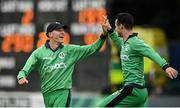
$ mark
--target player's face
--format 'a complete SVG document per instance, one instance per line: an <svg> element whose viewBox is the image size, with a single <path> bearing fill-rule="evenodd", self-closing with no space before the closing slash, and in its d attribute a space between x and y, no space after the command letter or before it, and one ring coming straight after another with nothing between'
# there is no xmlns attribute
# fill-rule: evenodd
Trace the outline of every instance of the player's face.
<svg viewBox="0 0 180 108"><path fill-rule="evenodd" d="M118 24L117 22L117 18L115 21L115 28L118 33L118 34L122 36L123 29L123 25L122 24Z"/></svg>
<svg viewBox="0 0 180 108"><path fill-rule="evenodd" d="M60 29L56 30L53 30L51 33L50 39L51 39L56 42L59 43L63 43L64 41L64 36L65 32L63 28Z"/></svg>

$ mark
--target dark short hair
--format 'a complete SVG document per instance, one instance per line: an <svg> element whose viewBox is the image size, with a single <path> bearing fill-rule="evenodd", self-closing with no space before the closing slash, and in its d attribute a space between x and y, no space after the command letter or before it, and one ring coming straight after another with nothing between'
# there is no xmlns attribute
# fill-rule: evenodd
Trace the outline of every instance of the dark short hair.
<svg viewBox="0 0 180 108"><path fill-rule="evenodd" d="M118 13L116 16L118 26L120 24L125 25L123 26L127 29L132 29L134 24L134 19L132 15L128 13Z"/></svg>

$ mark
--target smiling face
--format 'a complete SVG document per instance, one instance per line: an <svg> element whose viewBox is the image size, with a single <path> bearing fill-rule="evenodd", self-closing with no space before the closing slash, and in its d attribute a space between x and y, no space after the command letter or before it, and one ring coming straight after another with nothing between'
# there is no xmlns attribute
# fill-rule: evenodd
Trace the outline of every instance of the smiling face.
<svg viewBox="0 0 180 108"><path fill-rule="evenodd" d="M64 42L64 38L65 32L63 28L59 28L61 29L53 30L53 31L49 33L49 38L50 40L55 42L58 43L63 43Z"/></svg>

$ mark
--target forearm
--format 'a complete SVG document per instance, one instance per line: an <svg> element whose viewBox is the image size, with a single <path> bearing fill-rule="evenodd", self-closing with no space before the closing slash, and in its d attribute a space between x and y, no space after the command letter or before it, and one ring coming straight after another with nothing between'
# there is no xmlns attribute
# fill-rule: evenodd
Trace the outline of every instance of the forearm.
<svg viewBox="0 0 180 108"><path fill-rule="evenodd" d="M107 36L101 35L99 39L97 40L92 44L88 45L80 46L74 49L75 50L74 55L74 57L77 59L74 61L80 61L78 60L83 59L99 51L103 44L104 44L106 37Z"/></svg>
<svg viewBox="0 0 180 108"><path fill-rule="evenodd" d="M26 72L22 70L18 73L17 78L17 80L21 80L19 79L26 77Z"/></svg>
<svg viewBox="0 0 180 108"><path fill-rule="evenodd" d="M99 51L103 44L104 44L106 37L106 36L102 34L99 39L90 46L90 50L94 52L95 52Z"/></svg>
<svg viewBox="0 0 180 108"><path fill-rule="evenodd" d="M30 72L34 69L37 64L37 60L35 56L35 54L31 54L31 55L28 59L23 68L22 70L21 68L21 72L20 70L18 75L17 76L18 81L20 79L28 76Z"/></svg>
<svg viewBox="0 0 180 108"><path fill-rule="evenodd" d="M163 70L164 70L169 67L169 66L166 60L160 56L157 52L153 51L146 52L148 53L148 58L149 58L159 65Z"/></svg>
<svg viewBox="0 0 180 108"><path fill-rule="evenodd" d="M109 36L114 43L119 50L121 48L122 38L118 36L118 34L112 29L108 30L108 32Z"/></svg>

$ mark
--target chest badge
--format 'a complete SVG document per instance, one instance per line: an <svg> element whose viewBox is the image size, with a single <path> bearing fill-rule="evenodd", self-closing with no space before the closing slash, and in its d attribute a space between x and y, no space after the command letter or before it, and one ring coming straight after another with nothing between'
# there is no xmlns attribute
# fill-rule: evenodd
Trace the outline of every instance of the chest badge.
<svg viewBox="0 0 180 108"><path fill-rule="evenodd" d="M61 52L60 54L59 52L59 57L60 59L64 59L65 57L65 53Z"/></svg>
<svg viewBox="0 0 180 108"><path fill-rule="evenodd" d="M128 43L127 45L122 46L122 49L124 49L124 51L129 51L130 47Z"/></svg>

